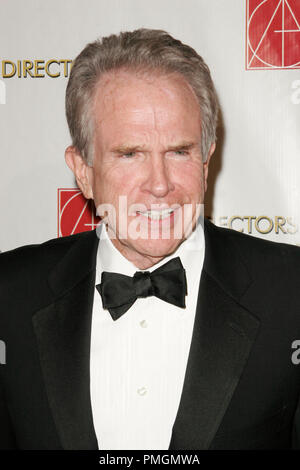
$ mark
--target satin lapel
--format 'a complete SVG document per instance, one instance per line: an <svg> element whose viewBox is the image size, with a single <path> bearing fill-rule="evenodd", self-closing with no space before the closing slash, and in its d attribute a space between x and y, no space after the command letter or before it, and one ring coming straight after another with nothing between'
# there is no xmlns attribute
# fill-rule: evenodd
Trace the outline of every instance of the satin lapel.
<svg viewBox="0 0 300 470"><path fill-rule="evenodd" d="M63 449L98 449L96 435L94 430L90 398L90 344L91 320L95 280L95 265L98 240L95 231L80 235L49 276L49 283L54 294L55 302L35 313L33 317L33 325L36 334L44 380L49 402L61 441Z"/></svg>
<svg viewBox="0 0 300 470"><path fill-rule="evenodd" d="M215 240L216 234L210 233L216 229L206 227L205 233L206 247L205 260L200 282L194 328L188 362L180 404L174 425L169 449L192 450L208 449L230 402L248 357L259 328L259 320L254 316L237 300L247 289L251 283L251 279L238 253L228 240L222 245Z"/></svg>

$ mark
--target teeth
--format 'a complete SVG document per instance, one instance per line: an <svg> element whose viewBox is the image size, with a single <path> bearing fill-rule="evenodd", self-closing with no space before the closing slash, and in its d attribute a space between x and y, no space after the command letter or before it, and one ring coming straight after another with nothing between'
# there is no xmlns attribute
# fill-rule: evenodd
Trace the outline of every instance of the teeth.
<svg viewBox="0 0 300 470"><path fill-rule="evenodd" d="M153 220L165 219L166 218L175 210L173 209L166 209L159 211L155 210L142 212L139 212L141 215L146 216L152 219Z"/></svg>

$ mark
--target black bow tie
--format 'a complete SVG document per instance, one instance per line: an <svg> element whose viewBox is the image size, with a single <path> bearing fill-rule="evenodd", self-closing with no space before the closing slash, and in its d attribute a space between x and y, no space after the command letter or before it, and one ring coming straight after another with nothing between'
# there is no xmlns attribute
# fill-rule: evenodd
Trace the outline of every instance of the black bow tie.
<svg viewBox="0 0 300 470"><path fill-rule="evenodd" d="M180 307L185 307L185 297L187 293L187 288L185 270L182 265L180 258L176 257L166 263L152 272L146 271L137 271L133 277L111 272L102 272L101 283L95 286L102 297L103 309L108 309L113 319L116 320L131 307L138 297L145 297L153 295L165 301Z"/></svg>

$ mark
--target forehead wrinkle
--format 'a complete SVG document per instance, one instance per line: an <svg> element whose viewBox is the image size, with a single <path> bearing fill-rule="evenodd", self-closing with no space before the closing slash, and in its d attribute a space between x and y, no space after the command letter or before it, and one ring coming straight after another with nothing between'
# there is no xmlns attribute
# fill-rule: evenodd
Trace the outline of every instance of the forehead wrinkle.
<svg viewBox="0 0 300 470"><path fill-rule="evenodd" d="M108 78L98 85L95 102L95 108L97 107L96 121L98 125L103 124L111 125L115 119L122 119L119 123L125 132L125 135L131 133L130 126L138 126L131 130L143 133L143 141L151 140L151 133L156 143L165 148L174 139L176 142L177 131L172 131L173 124L177 128L178 120L182 122L187 111L187 105L189 105L190 111L186 117L188 117L191 111L195 116L195 110L194 106L197 102L193 92L181 77L173 82L170 87L168 81L162 81L154 79L145 83L151 88L157 91L154 95L150 92L148 97L145 88L137 90L131 86L129 96L123 89L123 85L134 85L125 81L125 77L115 76L116 80L108 80ZM126 101L130 95L131 101L128 107ZM197 105L196 114L200 114ZM183 92L178 94L178 88ZM139 95L141 98L141 104L139 101ZM134 76L133 79L140 78Z"/></svg>
<svg viewBox="0 0 300 470"><path fill-rule="evenodd" d="M122 114L123 109L123 105L126 113L126 101L128 98L128 93L122 93L123 85L128 86L128 73L124 75L110 77L114 79L109 81L108 79L99 82L95 98L95 102L102 102L102 108L103 114L106 114L108 108L110 113L115 112ZM142 79L138 76L133 76L134 79L142 82L158 92L160 96L158 103L158 107L161 98L164 102L167 97L167 101L173 101L176 97L173 91L169 90L165 85L158 82L156 78L153 78L148 80ZM130 93L134 105L137 105L137 109L130 112L138 114L141 112L138 107L139 103L139 94L143 102L144 106L142 110L145 115L145 92L138 92L135 88L134 93ZM147 114L153 113L153 120L152 125L156 126L157 119L155 115L156 114L155 110L157 103L153 104L153 100L148 99ZM157 102L157 95L155 100Z"/></svg>

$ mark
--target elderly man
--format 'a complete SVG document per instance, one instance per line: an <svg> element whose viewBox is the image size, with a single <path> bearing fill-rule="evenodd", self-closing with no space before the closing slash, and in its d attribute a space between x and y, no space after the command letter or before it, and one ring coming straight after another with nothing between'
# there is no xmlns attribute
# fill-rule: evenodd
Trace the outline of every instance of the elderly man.
<svg viewBox="0 0 300 470"><path fill-rule="evenodd" d="M141 29L107 37L86 46L73 65L66 96L67 117L72 139L64 157L85 197L93 199L102 222L96 230L21 248L2 254L0 258L1 338L7 346L7 364L0 367L0 448L28 449L287 449L300 447L299 423L300 370L292 359L294 340L300 338L300 301L299 297L300 257L299 248L265 241L215 226L202 218L209 163L215 148L218 107L215 90L207 66L194 50L162 31Z"/></svg>

